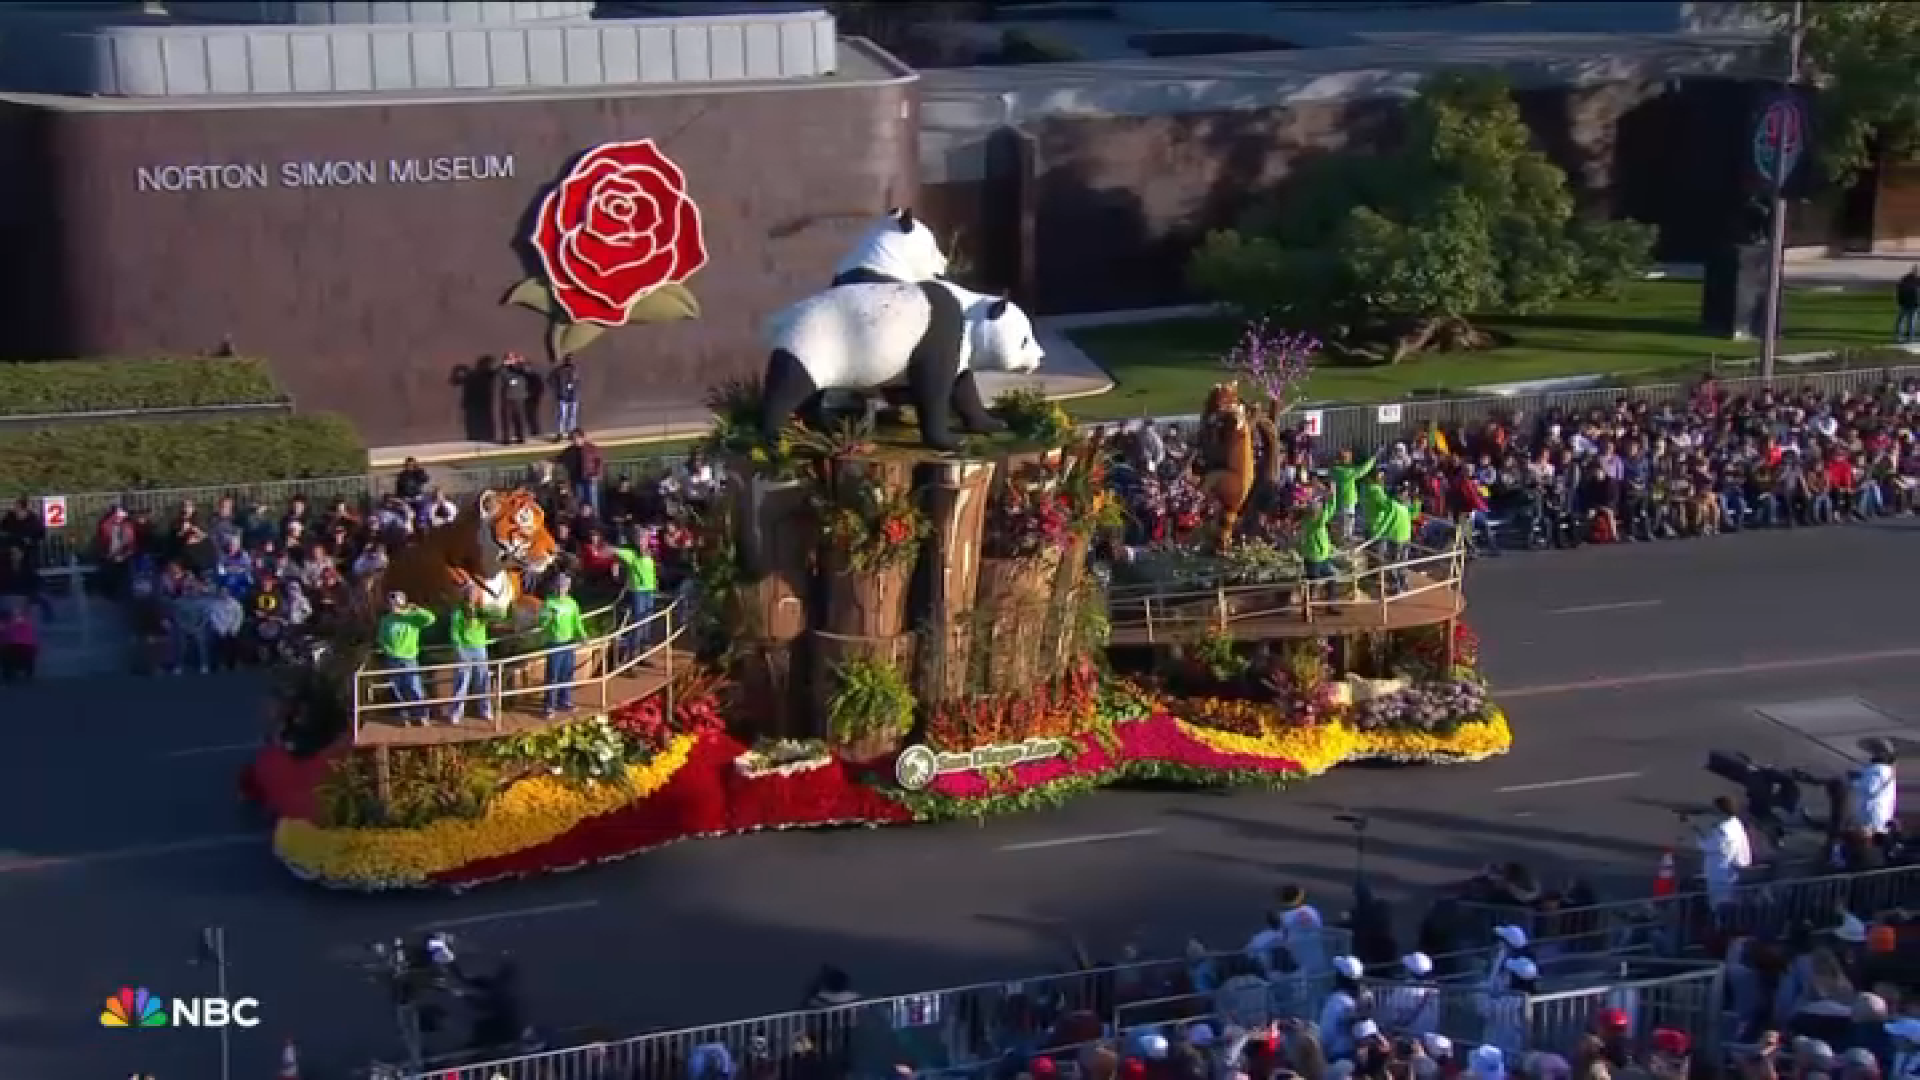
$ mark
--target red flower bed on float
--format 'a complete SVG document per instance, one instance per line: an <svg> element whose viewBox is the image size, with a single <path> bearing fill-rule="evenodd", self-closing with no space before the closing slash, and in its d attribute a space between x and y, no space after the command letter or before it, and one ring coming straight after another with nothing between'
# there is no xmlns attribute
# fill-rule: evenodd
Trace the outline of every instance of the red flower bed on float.
<svg viewBox="0 0 1920 1080"><path fill-rule="evenodd" d="M431 879L436 885L469 886L506 878L564 870L639 854L677 841L745 831L854 824L874 826L912 822L912 811L860 780L853 769L839 762L799 772L748 777L738 771L733 761L748 748L725 734L702 737L685 764L661 790L620 810L589 820L551 841L512 854L471 863Z"/></svg>

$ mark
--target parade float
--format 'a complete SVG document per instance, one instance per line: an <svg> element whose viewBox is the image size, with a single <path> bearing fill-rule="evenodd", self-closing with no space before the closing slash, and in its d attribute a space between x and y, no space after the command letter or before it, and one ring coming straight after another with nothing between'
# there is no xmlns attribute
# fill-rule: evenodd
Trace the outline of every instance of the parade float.
<svg viewBox="0 0 1920 1080"><path fill-rule="evenodd" d="M1029 392L1002 396L991 409L1000 431L969 436L954 450L933 450L905 424L872 414L811 416L768 435L762 384L746 380L716 390L710 450L728 471L723 496L678 523L671 560L691 582L645 626L647 649L623 651L624 625L607 612L578 647L578 711L549 721L530 708L545 685L541 647L495 646L491 724L403 726L379 673L345 646L288 676L281 739L250 768L249 788L277 816L273 850L297 876L346 889L459 888L619 859L678 841L768 829L919 824L1039 809L1106 785L1137 782L1285 787L1347 762L1460 763L1505 753L1512 735L1477 673L1478 642L1461 621L1463 552L1453 542L1387 564L1360 545L1338 557L1335 578L1310 582L1283 542L1284 523L1241 440L1262 423L1227 392L1214 394L1189 497L1192 520L1141 523L1108 471L1126 448L1078 429L1061 407ZM428 697L444 700L452 675L427 665ZM1160 537L1113 563L1124 536L1144 532Z"/></svg>

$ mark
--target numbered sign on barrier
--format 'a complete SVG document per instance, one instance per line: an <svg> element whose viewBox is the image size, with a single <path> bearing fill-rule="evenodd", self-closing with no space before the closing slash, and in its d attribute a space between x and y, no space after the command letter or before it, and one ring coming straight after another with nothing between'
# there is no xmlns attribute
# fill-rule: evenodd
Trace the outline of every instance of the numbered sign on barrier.
<svg viewBox="0 0 1920 1080"><path fill-rule="evenodd" d="M1377 423L1384 425L1398 425L1402 420L1402 405L1396 403L1379 405L1376 411Z"/></svg>
<svg viewBox="0 0 1920 1080"><path fill-rule="evenodd" d="M66 496L44 496L41 500L41 514L44 527L50 529L65 528L69 522L69 510Z"/></svg>
<svg viewBox="0 0 1920 1080"><path fill-rule="evenodd" d="M1317 409L1301 413L1301 426L1303 433L1311 437L1318 437L1322 436L1323 420L1323 413Z"/></svg>

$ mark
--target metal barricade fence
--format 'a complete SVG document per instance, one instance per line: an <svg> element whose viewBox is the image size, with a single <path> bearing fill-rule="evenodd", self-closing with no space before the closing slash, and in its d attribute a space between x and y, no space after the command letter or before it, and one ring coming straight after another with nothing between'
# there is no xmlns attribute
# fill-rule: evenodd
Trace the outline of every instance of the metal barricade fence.
<svg viewBox="0 0 1920 1080"><path fill-rule="evenodd" d="M1731 908L1715 916L1705 891L1694 891L1548 911L1511 906L1460 902L1470 937L1488 938L1496 925L1517 925L1532 938L1565 938L1639 932L1655 941L1657 950L1672 955L1707 944L1710 935L1722 932L1780 932L1803 920L1817 925L1831 923L1841 910L1863 917L1903 906L1920 906L1920 864L1854 873L1833 874L1750 883L1736 887Z"/></svg>
<svg viewBox="0 0 1920 1080"><path fill-rule="evenodd" d="M1221 952L1200 957L1153 960L1007 982L987 983L850 1003L846 1005L658 1033L480 1063L385 1073L406 1080L597 1080L600 1068L618 1075L685 1077L688 1059L699 1046L722 1045L735 1063L771 1059L781 1080L815 1067L822 1058L840 1068L828 1075L890 1075L893 1065L908 1064L930 1073L969 1068L1017 1048L1044 1048L1045 1038L1062 1016L1087 1012L1108 1030L1119 1030L1124 1008L1176 997L1197 963L1212 963L1219 975L1246 970L1250 964L1243 952ZM1322 932L1329 957L1352 947L1347 931L1330 928ZM804 1036L810 1053L796 1056L791 1049Z"/></svg>
<svg viewBox="0 0 1920 1080"><path fill-rule="evenodd" d="M1582 1035L1593 1030L1596 1016L1605 1009L1619 1009L1627 1015L1634 1039L1644 1046L1653 1031L1667 1027L1690 1034L1695 1060L1718 1063L1725 1034L1723 967L1715 963L1686 972L1531 995L1525 1004L1525 1047L1502 1049L1541 1050L1567 1054Z"/></svg>
<svg viewBox="0 0 1920 1080"><path fill-rule="evenodd" d="M1634 1036L1643 1040L1656 1028L1671 1027L1690 1033L1704 1057L1721 1037L1723 972L1718 964L1687 964L1684 970L1666 971L1668 965L1644 959L1615 958L1609 970L1591 970L1570 985L1554 985L1568 980L1548 978L1541 991L1528 996L1489 994L1482 982L1442 984L1432 988L1431 1006L1416 1009L1420 1002L1404 994L1405 985L1377 979L1365 983L1375 1002L1371 1017L1388 1036L1442 1034L1454 1042L1460 1054L1472 1046L1491 1042L1510 1054L1536 1050L1569 1054L1580 1036L1593 1030L1595 1018L1605 1009L1621 1009L1630 1019ZM1382 1001L1406 1007L1382 1009ZM1431 1017L1431 1025L1415 1023Z"/></svg>

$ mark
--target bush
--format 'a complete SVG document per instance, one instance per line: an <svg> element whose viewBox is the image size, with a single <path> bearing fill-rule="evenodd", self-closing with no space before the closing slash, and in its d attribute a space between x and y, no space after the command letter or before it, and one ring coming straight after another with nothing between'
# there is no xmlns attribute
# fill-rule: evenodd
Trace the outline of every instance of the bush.
<svg viewBox="0 0 1920 1080"><path fill-rule="evenodd" d="M158 423L106 424L0 432L0 494L63 494L206 486L364 474L368 467L366 448L348 420L330 413Z"/></svg>
<svg viewBox="0 0 1920 1080"><path fill-rule="evenodd" d="M265 362L244 358L164 357L160 358L12 362L0 367L0 415L29 415L120 410L273 403L286 400Z"/></svg>

